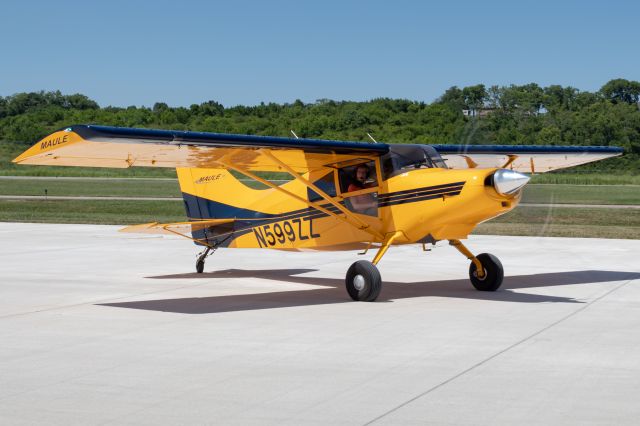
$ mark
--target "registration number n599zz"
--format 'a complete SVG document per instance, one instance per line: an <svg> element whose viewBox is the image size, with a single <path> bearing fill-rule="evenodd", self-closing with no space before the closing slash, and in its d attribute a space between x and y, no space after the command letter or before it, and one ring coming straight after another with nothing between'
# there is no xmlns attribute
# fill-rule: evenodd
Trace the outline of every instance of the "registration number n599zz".
<svg viewBox="0 0 640 426"><path fill-rule="evenodd" d="M273 224L254 227L253 230L260 247L268 247L287 242L301 241L320 237L320 235L313 232L313 219L308 218L300 219L287 220Z"/></svg>

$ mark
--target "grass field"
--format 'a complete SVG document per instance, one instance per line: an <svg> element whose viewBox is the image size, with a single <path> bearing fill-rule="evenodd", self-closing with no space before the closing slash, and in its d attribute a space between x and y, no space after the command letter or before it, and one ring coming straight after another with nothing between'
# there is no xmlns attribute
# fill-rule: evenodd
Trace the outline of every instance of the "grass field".
<svg viewBox="0 0 640 426"><path fill-rule="evenodd" d="M181 197L178 183L176 179L111 179L89 178L78 180L71 180L62 178L32 179L12 179L0 178L0 195L44 195L46 189L48 196L101 196L134 197Z"/></svg>
<svg viewBox="0 0 640 426"><path fill-rule="evenodd" d="M23 174L24 178L0 178L0 195L45 195L45 189L48 196L154 197L181 197L174 169L95 169L16 166L7 161L19 152L0 145L0 176ZM621 238L640 239L640 210L612 208L574 208L519 206L516 210L479 226L475 233L485 234ZM68 223L129 224L158 221L168 222L185 220L183 203L178 201L68 200L0 200L0 221ZM640 205L640 176L599 174L579 175L568 173L535 175L523 194L522 203L551 204L583 204ZM73 176L81 178L69 179L46 176ZM126 179L107 179L103 177L117 177ZM30 175L42 176L38 178L26 178Z"/></svg>
<svg viewBox="0 0 640 426"><path fill-rule="evenodd" d="M0 200L0 221L21 222L113 224L130 224L154 222L172 222L185 220L185 210L183 202L163 201L131 201L109 200L102 201L88 200Z"/></svg>
<svg viewBox="0 0 640 426"><path fill-rule="evenodd" d="M563 170L559 171L532 175L531 184L559 184L582 185L640 185L640 174L636 173L575 173L570 170Z"/></svg>
<svg viewBox="0 0 640 426"><path fill-rule="evenodd" d="M579 204L609 204L632 205L640 205L640 185L592 185L540 184L530 184L525 187L523 195L522 202L527 203L542 203Z"/></svg>
<svg viewBox="0 0 640 426"><path fill-rule="evenodd" d="M475 232L479 234L506 235L575 237L640 239L640 211L635 209L619 209L548 207L538 207L520 206L511 212L488 222L479 225Z"/></svg>
<svg viewBox="0 0 640 426"><path fill-rule="evenodd" d="M0 195L44 195L46 188L48 196L97 196L132 197L181 197L177 180L165 179L130 179L116 180L93 178L78 180L72 180L56 178L40 179L12 179L0 178ZM626 185L552 185L548 184L540 185L526 185L522 203L613 204L631 204L640 205L640 186Z"/></svg>
<svg viewBox="0 0 640 426"><path fill-rule="evenodd" d="M587 237L640 239L640 211L635 209L569 208L536 207L520 206L513 211L479 226L477 233L484 234ZM184 221L185 217L183 202L163 201L131 201L109 200L104 201L82 200L36 200L0 200L0 221L27 222L120 224Z"/></svg>

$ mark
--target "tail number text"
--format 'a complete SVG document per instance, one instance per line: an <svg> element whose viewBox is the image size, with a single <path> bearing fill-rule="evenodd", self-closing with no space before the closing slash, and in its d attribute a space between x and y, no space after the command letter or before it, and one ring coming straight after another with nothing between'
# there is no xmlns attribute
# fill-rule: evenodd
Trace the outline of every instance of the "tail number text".
<svg viewBox="0 0 640 426"><path fill-rule="evenodd" d="M320 235L313 232L313 219L309 218L303 219L298 219L288 220L269 225L260 226L253 228L257 241L260 247L270 247L279 244L284 244L286 241L293 242L297 240L301 241L320 237ZM307 226L304 222L309 222Z"/></svg>

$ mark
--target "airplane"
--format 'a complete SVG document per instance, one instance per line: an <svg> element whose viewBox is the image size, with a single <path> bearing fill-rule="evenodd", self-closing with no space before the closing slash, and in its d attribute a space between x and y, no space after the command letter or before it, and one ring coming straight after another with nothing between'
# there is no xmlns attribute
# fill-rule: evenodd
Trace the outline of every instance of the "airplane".
<svg viewBox="0 0 640 426"><path fill-rule="evenodd" d="M621 155L623 150L617 147L388 144L181 131L126 128L92 125L75 125L52 132L12 161L19 164L122 168L139 167L167 167L176 169L188 221L173 223L149 223L125 227L122 232L153 233L183 236L203 248L196 261L196 272L203 273L206 258L219 248L253 248L300 251L307 250L329 251L362 249L363 255L373 248L377 250L371 261L359 259L348 268L345 279L346 292L354 301L375 301L382 289L382 279L377 266L391 245L421 244L423 249L444 240L470 260L469 275L472 286L479 291L496 291L502 284L504 272L500 259L489 253L474 254L462 243L478 224L511 211L518 205L530 175ZM275 172L286 174L291 180L278 184L268 178ZM245 184L249 178L255 185Z"/></svg>

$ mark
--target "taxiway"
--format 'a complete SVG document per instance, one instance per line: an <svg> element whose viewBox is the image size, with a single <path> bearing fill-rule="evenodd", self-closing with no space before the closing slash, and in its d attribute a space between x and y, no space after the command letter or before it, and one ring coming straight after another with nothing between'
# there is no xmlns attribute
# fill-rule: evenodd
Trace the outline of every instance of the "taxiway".
<svg viewBox="0 0 640 426"><path fill-rule="evenodd" d="M472 289L467 277L468 261L444 242L426 254L417 246L392 247L379 265L385 285L376 303L352 302L344 291L343 276L351 263L364 257L353 252L311 253L221 249L208 259L204 274L194 273L196 246L179 238L121 234L112 226L0 223L0 424L287 424L532 425L637 424L640 414L640 272L640 241L554 238L477 236L467 242L475 253L490 252L501 258L506 276L502 290L485 294Z"/></svg>

